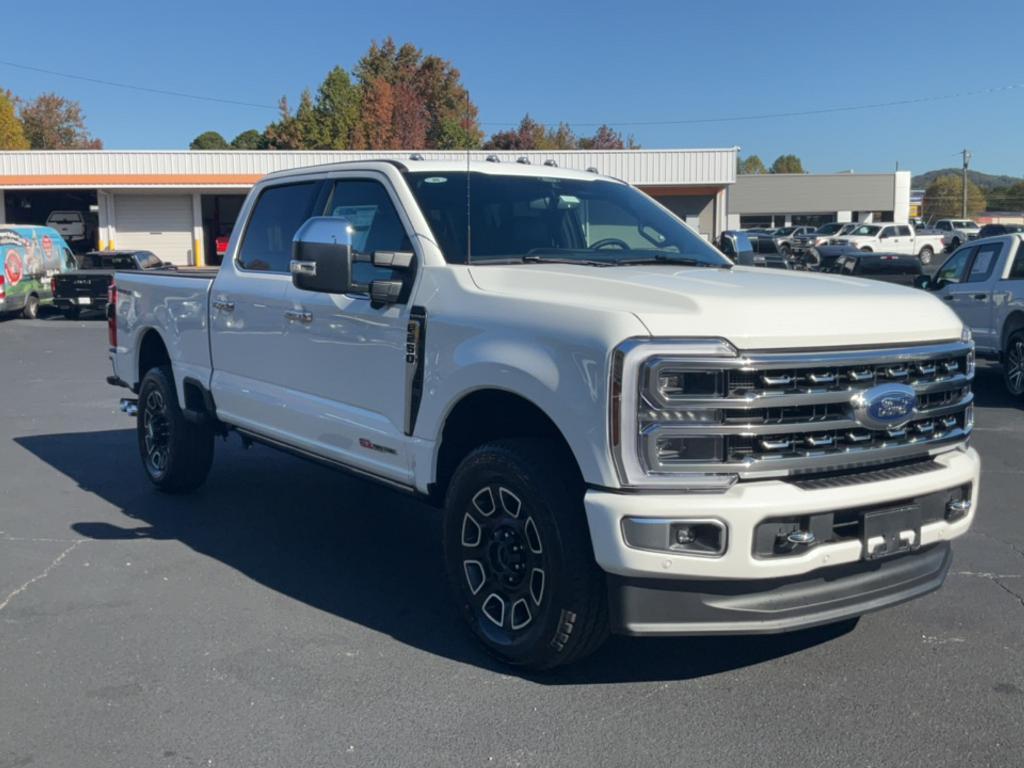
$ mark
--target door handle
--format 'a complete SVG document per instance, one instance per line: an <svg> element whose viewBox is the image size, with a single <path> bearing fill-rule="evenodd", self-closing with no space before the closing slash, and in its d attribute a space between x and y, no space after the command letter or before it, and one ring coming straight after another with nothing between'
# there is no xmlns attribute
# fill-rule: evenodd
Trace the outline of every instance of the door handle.
<svg viewBox="0 0 1024 768"><path fill-rule="evenodd" d="M222 300L214 300L211 305L216 309L220 311L227 312L232 312L235 308L235 303L233 302Z"/></svg>
<svg viewBox="0 0 1024 768"><path fill-rule="evenodd" d="M292 322L300 322L306 324L311 323L313 319L313 316L311 312L299 310L287 310L284 314L287 319Z"/></svg>
<svg viewBox="0 0 1024 768"><path fill-rule="evenodd" d="M983 293L978 293L973 295L973 298L978 301L986 301L988 297L988 295Z"/></svg>

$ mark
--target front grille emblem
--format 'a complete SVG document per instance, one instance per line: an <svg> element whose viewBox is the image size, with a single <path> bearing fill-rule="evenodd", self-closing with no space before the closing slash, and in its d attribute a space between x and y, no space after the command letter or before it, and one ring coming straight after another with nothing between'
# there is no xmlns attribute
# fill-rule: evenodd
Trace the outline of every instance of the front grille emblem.
<svg viewBox="0 0 1024 768"><path fill-rule="evenodd" d="M853 417L864 427L874 430L897 430L911 421L917 410L917 396L915 390L910 386L898 384L886 384L867 389L852 396L850 400Z"/></svg>

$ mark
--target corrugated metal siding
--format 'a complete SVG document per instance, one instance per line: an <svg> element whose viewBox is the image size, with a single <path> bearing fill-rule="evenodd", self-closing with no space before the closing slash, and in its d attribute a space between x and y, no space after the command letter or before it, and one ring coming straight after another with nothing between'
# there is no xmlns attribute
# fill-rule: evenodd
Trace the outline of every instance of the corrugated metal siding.
<svg viewBox="0 0 1024 768"><path fill-rule="evenodd" d="M379 159L409 160L408 152L312 151L26 151L22 152L0 152L0 176L51 175L261 175L274 171L305 166L354 160ZM600 172L640 185L723 185L735 182L736 148L721 149L679 149L651 150L470 152L471 159L484 160L490 154L498 155L505 163L525 155L536 165L552 158L560 167L581 170L594 166ZM420 151L424 159L456 159L465 157L465 153L448 151Z"/></svg>
<svg viewBox="0 0 1024 768"><path fill-rule="evenodd" d="M729 214L745 215L752 214L821 213L840 211L895 210L896 173L875 174L739 175L729 193Z"/></svg>

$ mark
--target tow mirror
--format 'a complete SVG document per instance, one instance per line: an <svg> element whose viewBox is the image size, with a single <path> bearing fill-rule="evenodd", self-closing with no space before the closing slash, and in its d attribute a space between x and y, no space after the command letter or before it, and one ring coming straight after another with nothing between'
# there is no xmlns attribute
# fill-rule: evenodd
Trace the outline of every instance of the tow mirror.
<svg viewBox="0 0 1024 768"><path fill-rule="evenodd" d="M914 287L925 290L932 290L932 281L930 277L922 274L914 278L913 283Z"/></svg>
<svg viewBox="0 0 1024 768"><path fill-rule="evenodd" d="M335 217L312 217L304 222L293 238L290 268L293 285L301 290L337 294L349 293L352 289L352 226L346 219Z"/></svg>

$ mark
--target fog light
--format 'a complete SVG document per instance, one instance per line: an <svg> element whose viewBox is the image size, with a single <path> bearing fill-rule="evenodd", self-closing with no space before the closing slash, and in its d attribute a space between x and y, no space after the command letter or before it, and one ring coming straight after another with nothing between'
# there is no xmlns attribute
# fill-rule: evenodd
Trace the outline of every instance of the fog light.
<svg viewBox="0 0 1024 768"><path fill-rule="evenodd" d="M687 545L696 542L697 534L693 527L686 525L674 526L674 543L678 545Z"/></svg>
<svg viewBox="0 0 1024 768"><path fill-rule="evenodd" d="M947 503L946 508L946 521L951 522L961 519L966 516L971 509L972 503L969 499L965 499L952 500Z"/></svg>
<svg viewBox="0 0 1024 768"><path fill-rule="evenodd" d="M722 522L715 520L688 520L684 521L660 518L646 518L628 517L622 520L622 531L624 539L629 546L640 549L706 556L720 556L725 552L727 545L727 530Z"/></svg>

